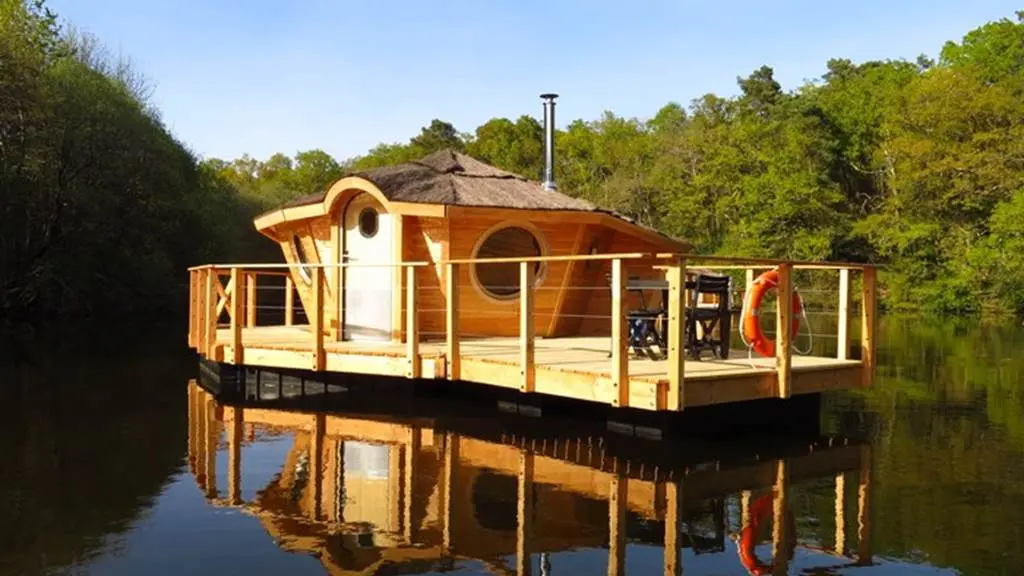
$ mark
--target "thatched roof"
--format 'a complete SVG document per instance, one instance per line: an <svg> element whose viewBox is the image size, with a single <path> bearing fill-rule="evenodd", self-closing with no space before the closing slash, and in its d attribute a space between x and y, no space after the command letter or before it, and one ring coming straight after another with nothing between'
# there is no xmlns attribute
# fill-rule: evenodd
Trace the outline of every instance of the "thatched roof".
<svg viewBox="0 0 1024 576"><path fill-rule="evenodd" d="M610 215L668 238L659 232L641 225L629 218L580 199L574 198L558 192L543 189L541 183L491 166L464 154L448 149L444 149L413 161L397 165L353 172L345 175L360 177L375 184L389 201L458 206L553 211L598 212ZM278 207L285 208L321 203L326 195L326 191L296 198Z"/></svg>
<svg viewBox="0 0 1024 576"><path fill-rule="evenodd" d="M459 206L548 210L594 211L598 208L591 203L556 192L542 189L540 183L486 164L464 154L448 149L444 149L408 163L354 172L346 175L361 177L374 183L388 200L395 201ZM293 199L281 207L291 207L312 204L323 200L326 193L322 192Z"/></svg>

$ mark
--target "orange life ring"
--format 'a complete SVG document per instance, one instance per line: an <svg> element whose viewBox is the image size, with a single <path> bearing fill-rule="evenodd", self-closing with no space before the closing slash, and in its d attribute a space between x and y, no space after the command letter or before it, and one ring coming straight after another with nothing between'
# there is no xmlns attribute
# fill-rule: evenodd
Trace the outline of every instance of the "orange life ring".
<svg viewBox="0 0 1024 576"><path fill-rule="evenodd" d="M772 269L759 276L752 284L748 302L743 311L742 325L744 338L756 352L765 357L774 357L776 353L774 340L767 338L761 329L759 317L759 307L766 292L778 285L778 273L776 269ZM802 305L800 297L794 289L792 297L792 334L791 338L795 338L799 332Z"/></svg>
<svg viewBox="0 0 1024 576"><path fill-rule="evenodd" d="M750 523L742 528L738 550L740 560L745 569L753 576L762 576L770 574L774 571L774 565L762 563L757 557L754 550L759 536L759 530L763 521L772 513L773 503L773 493L767 493L758 498L750 507ZM785 562L791 557L795 548L795 528L791 510L786 509L786 526L785 526L788 543Z"/></svg>

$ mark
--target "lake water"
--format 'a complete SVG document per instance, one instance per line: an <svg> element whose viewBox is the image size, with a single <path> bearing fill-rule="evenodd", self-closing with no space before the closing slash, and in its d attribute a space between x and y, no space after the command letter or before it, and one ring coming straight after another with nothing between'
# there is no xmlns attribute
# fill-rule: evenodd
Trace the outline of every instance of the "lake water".
<svg viewBox="0 0 1024 576"><path fill-rule="evenodd" d="M662 443L607 433L602 422L561 417L540 419L500 412L494 402L474 401L452 406L441 397L409 395L387 386L357 393L332 387L326 397L317 383L262 377L260 398L238 411L197 385L198 364L177 342L138 341L141 352L35 353L28 364L4 364L0 417L0 574L440 574L516 574L524 557L532 574L603 574L620 567L627 574L661 574L680 565L684 574L745 575L740 546L749 541L765 573L800 574L1022 574L1024 564L1024 328L1012 324L999 326L884 318L880 330L878 379L870 392L830 394L822 399L819 434L748 438L685 438ZM310 399L291 398L304 388Z"/></svg>

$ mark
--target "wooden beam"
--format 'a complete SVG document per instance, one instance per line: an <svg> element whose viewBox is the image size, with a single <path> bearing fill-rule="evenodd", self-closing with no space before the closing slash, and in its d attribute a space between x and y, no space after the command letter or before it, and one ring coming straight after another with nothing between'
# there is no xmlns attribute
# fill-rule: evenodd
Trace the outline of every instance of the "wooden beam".
<svg viewBox="0 0 1024 576"><path fill-rule="evenodd" d="M779 567L787 566L789 559L788 551L790 546L789 537L789 531L787 525L789 514L787 514L789 505L788 498L788 471L786 459L777 459L776 464L776 475L773 493L772 554L774 565Z"/></svg>
<svg viewBox="0 0 1024 576"><path fill-rule="evenodd" d="M517 505L516 572L518 576L529 576L532 572L532 566L530 548L530 544L533 528L533 510L534 506L533 497L534 455L524 450L520 454L520 465L518 477Z"/></svg>
<svg viewBox="0 0 1024 576"><path fill-rule="evenodd" d="M217 324L216 303L216 291L215 284L219 284L215 269L211 268L207 270L205 286L205 315L204 340L202 349L207 359L213 359L214 350L216 343Z"/></svg>
<svg viewBox="0 0 1024 576"><path fill-rule="evenodd" d="M341 264L344 247L343 242L344 231L341 222L340 209L330 215L330 240L334 261L330 264L337 264L329 269L329 284L333 298L333 304L331 317L335 321L330 327L332 340L337 341L343 340L343 326L342 311L344 299L343 280L344 268Z"/></svg>
<svg viewBox="0 0 1024 576"><path fill-rule="evenodd" d="M457 478L459 437L456 433L447 432L444 436L443 464L442 475L443 488L440 492L441 507L442 547L446 554L451 553L453 549L453 544L452 540L453 528L452 524L454 508L452 496L455 492L454 484Z"/></svg>
<svg viewBox="0 0 1024 576"><path fill-rule="evenodd" d="M324 441L326 429L326 415L322 413L313 414L311 434L309 467L310 471L309 475L312 500L310 508L311 520L316 521L320 519L321 515L322 492L323 486L323 463Z"/></svg>
<svg viewBox="0 0 1024 576"><path fill-rule="evenodd" d="M570 284L572 277L579 262L575 260L567 262L560 286L555 298L556 298L547 331L547 335L555 335L558 328L559 323L562 319L561 314L568 292L570 292ZM587 233L589 226L585 224L580 224L574 241L571 249L570 254L581 254L584 250L583 246L584 242L588 237Z"/></svg>
<svg viewBox="0 0 1024 576"><path fill-rule="evenodd" d="M745 271L745 298L747 293L748 295L752 289L755 278L755 270L752 268L747 268Z"/></svg>
<svg viewBox="0 0 1024 576"><path fill-rule="evenodd" d="M845 472L838 472L835 478L835 552L840 555L845 555L846 549L845 510Z"/></svg>
<svg viewBox="0 0 1024 576"><path fill-rule="evenodd" d="M615 473L610 479L608 504L609 512L609 547L608 576L622 576L625 572L626 538L626 514L628 498L628 478L621 472L622 462L615 461L616 468Z"/></svg>
<svg viewBox="0 0 1024 576"><path fill-rule="evenodd" d="M243 439L244 409L240 407L232 407L231 412L230 427L228 431L228 493L229 502L233 505L238 505L242 503L241 490L241 450Z"/></svg>
<svg viewBox="0 0 1024 576"><path fill-rule="evenodd" d="M841 269L839 272L839 284L838 288L839 294L838 310L837 351L837 358L841 360L847 360L849 353L849 335L850 273L849 269Z"/></svg>
<svg viewBox="0 0 1024 576"><path fill-rule="evenodd" d="M446 264L446 271L446 361L447 365L446 375L449 380L459 380L461 376L461 363L459 313L459 276L460 268L458 264Z"/></svg>
<svg viewBox="0 0 1024 576"><path fill-rule="evenodd" d="M781 264L777 267L778 277L776 316L776 367L778 382L778 397L785 399L790 398L792 390L792 320L793 316L792 303L793 296L792 279L792 266L788 264Z"/></svg>
<svg viewBox="0 0 1024 576"><path fill-rule="evenodd" d="M665 492L666 510L664 523L664 576L678 576L682 575L681 549L682 545L679 532L682 516L682 482L673 480L665 483Z"/></svg>
<svg viewBox="0 0 1024 576"><path fill-rule="evenodd" d="M204 402L204 414L205 428L204 445L206 462L205 467L206 473L204 491L207 498L212 499L217 497L216 466L216 457L218 449L219 431L220 422L214 417L216 411L215 400L209 395Z"/></svg>
<svg viewBox="0 0 1024 576"><path fill-rule="evenodd" d="M192 329L193 335L193 339L191 345L197 352L202 352L201 346L204 323L204 317L205 301L204 297L205 283L205 271L201 269L190 272L195 275L195 295L193 308L194 324Z"/></svg>
<svg viewBox="0 0 1024 576"><path fill-rule="evenodd" d="M876 316L877 308L876 293L876 270L872 268L864 268L863 273L861 312L862 327L861 332L861 359L863 371L862 385L866 387L872 386L874 381L875 361L875 334L877 321Z"/></svg>
<svg viewBox="0 0 1024 576"><path fill-rule="evenodd" d="M189 308L188 331L187 340L190 348L194 347L195 308L196 290L196 272L191 270L189 272Z"/></svg>
<svg viewBox="0 0 1024 576"><path fill-rule="evenodd" d="M864 445L861 450L860 472L858 490L858 508L857 512L858 524L858 565L872 565L871 540L871 477L872 459L870 446Z"/></svg>
<svg viewBox="0 0 1024 576"><path fill-rule="evenodd" d="M418 508L415 501L415 479L418 468L419 454L421 447L421 431L420 427L412 426L409 443L405 446L403 483L404 487L403 502L404 506L403 517L403 534L406 544L411 545L415 544L419 522L417 515Z"/></svg>
<svg viewBox="0 0 1024 576"><path fill-rule="evenodd" d="M528 393L535 391L535 363L534 359L535 349L534 280L534 262L520 262L520 350L521 378L520 391Z"/></svg>
<svg viewBox="0 0 1024 576"><path fill-rule="evenodd" d="M253 327L256 325L257 309L257 274L253 272L244 274L243 282L245 287L245 297L246 327ZM241 294L241 290L239 290L239 297Z"/></svg>
<svg viewBox="0 0 1024 576"><path fill-rule="evenodd" d="M403 269L400 265L392 269L392 280L393 284L392 293L392 342L401 342L403 335L403 303L404 299L403 294ZM394 225L393 236L393 252L390 260L397 265L405 261L403 248L404 247L403 216L391 214ZM358 269L353 273L358 274Z"/></svg>
<svg viewBox="0 0 1024 576"><path fill-rule="evenodd" d="M686 329L686 311L688 307L688 292L686 288L686 261L681 259L677 263L669 267L668 274L669 289L668 330L668 353L669 387L667 401L667 409L677 411L684 408L684 386L686 343L685 339Z"/></svg>
<svg viewBox="0 0 1024 576"><path fill-rule="evenodd" d="M396 534L401 532L401 519L402 509L401 505L402 489L401 491L402 484L401 480L402 476L402 447L398 444L388 444L389 452L388 459L389 471L387 477L389 496L387 499L388 513L388 523L387 530Z"/></svg>
<svg viewBox="0 0 1024 576"><path fill-rule="evenodd" d="M292 326L294 321L294 293L295 289L293 277L289 275L285 277L285 311L284 326Z"/></svg>
<svg viewBox="0 0 1024 576"><path fill-rule="evenodd" d="M416 267L405 267L406 277L406 355L408 366L406 374L407 378L418 378L420 374L418 313L417 304L417 296ZM399 274L402 268L398 268Z"/></svg>
<svg viewBox="0 0 1024 576"><path fill-rule="evenodd" d="M557 222L565 224L574 223L601 223L601 214L594 212L585 212L538 210L507 208L472 207L460 206L448 206L446 216L453 219L466 218L492 218L498 220L515 220L533 222Z"/></svg>
<svg viewBox="0 0 1024 576"><path fill-rule="evenodd" d="M312 333L312 371L323 371L325 367L325 358L323 324L324 312L323 308L324 300L324 272L322 267L312 267L310 271L312 278L312 293L311 304L312 310L306 311L310 321L310 329Z"/></svg>
<svg viewBox="0 0 1024 576"><path fill-rule="evenodd" d="M242 363L243 353L243 307L245 301L242 296L245 292L242 288L246 286L247 274L237 268L231 268L231 282L235 285L236 289L231 297L230 320L232 351L232 363L238 365Z"/></svg>
<svg viewBox="0 0 1024 576"><path fill-rule="evenodd" d="M628 344L626 273L623 259L617 258L612 261L611 304L611 333L612 355L611 378L612 386L615 391L612 401L613 406L625 407L629 405Z"/></svg>
<svg viewBox="0 0 1024 576"><path fill-rule="evenodd" d="M405 216L413 216L433 218L445 218L448 206L437 204L430 204L415 202L402 202L394 201L388 202L387 207L389 213L399 214Z"/></svg>

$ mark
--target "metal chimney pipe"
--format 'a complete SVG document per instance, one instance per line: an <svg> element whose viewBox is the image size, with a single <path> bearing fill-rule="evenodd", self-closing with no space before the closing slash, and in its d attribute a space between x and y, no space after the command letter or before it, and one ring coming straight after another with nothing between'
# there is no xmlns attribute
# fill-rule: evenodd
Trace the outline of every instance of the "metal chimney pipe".
<svg viewBox="0 0 1024 576"><path fill-rule="evenodd" d="M545 190L552 191L557 189L554 177L554 136L555 110L555 100L559 95L552 93L545 93L540 96L544 102L544 120L545 142L545 167L543 187Z"/></svg>

